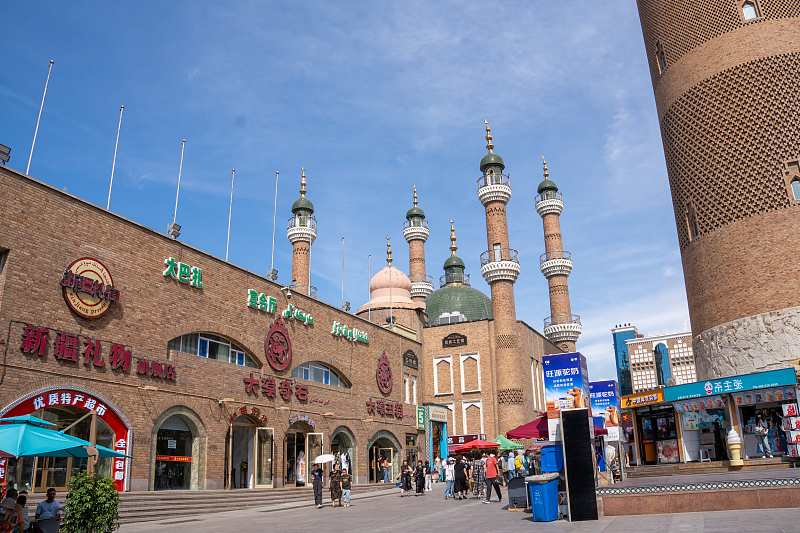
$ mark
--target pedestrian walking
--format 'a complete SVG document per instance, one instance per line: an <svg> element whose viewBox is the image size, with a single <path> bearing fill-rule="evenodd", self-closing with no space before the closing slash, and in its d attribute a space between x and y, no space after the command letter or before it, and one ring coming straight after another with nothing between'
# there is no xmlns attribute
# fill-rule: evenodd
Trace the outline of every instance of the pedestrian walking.
<svg viewBox="0 0 800 533"><path fill-rule="evenodd" d="M440 473L440 481L444 482L445 480L446 482L446 474L445 470L447 466L447 462L443 456L441 459L440 457L440 466L441 464Z"/></svg>
<svg viewBox="0 0 800 533"><path fill-rule="evenodd" d="M773 458L771 446L769 442L769 424L763 419L761 414L758 414L755 427L756 436L757 440L763 451L765 457Z"/></svg>
<svg viewBox="0 0 800 533"><path fill-rule="evenodd" d="M473 482L473 494L478 498L483 499L483 492L484 494L486 480L484 463L485 459L477 452L475 452L471 471Z"/></svg>
<svg viewBox="0 0 800 533"><path fill-rule="evenodd" d="M342 501L345 507L350 507L350 501L351 487L352 479L347 470L343 468L341 477Z"/></svg>
<svg viewBox="0 0 800 533"><path fill-rule="evenodd" d="M516 472L515 470L516 476L514 477L523 477L527 475L528 470L527 463L527 459L523 451L519 450L516 457L515 462Z"/></svg>
<svg viewBox="0 0 800 533"><path fill-rule="evenodd" d="M444 470L446 484L445 493L445 499L448 499L448 496L454 498L453 488L455 476L454 467L455 462L453 458L449 458L445 467Z"/></svg>
<svg viewBox="0 0 800 533"><path fill-rule="evenodd" d="M385 483L385 474L384 463L385 459L382 457L378 457L377 461L378 465L378 476L376 481L379 483Z"/></svg>
<svg viewBox="0 0 800 533"><path fill-rule="evenodd" d="M425 491L432 491L432 472L431 467L429 461L425 461L425 466L424 464L425 472Z"/></svg>
<svg viewBox="0 0 800 533"><path fill-rule="evenodd" d="M426 479L425 472L425 468L421 460L420 460L414 470L413 476L415 481L416 489L415 497L421 494L424 495Z"/></svg>
<svg viewBox="0 0 800 533"><path fill-rule="evenodd" d="M466 499L466 495L468 487L467 480L468 468L462 455L458 455L456 458L456 463L454 467L454 490L460 500Z"/></svg>
<svg viewBox="0 0 800 533"><path fill-rule="evenodd" d="M314 468L311 472L312 478L312 482L313 490L314 494L315 504L317 508L322 508L322 492L323 474L323 470L320 464L315 464Z"/></svg>
<svg viewBox="0 0 800 533"><path fill-rule="evenodd" d="M491 493L493 486L496 491L498 499L498 502L502 502L502 497L500 489L500 483L502 483L502 479L498 465L498 461L494 454L490 454L486 461L485 467L486 483L486 498L482 503L490 503Z"/></svg>
<svg viewBox="0 0 800 533"><path fill-rule="evenodd" d="M401 497L404 496L404 492L410 495L411 485L412 470L409 465L407 460L404 460L402 464L400 473L398 475L400 482L401 493Z"/></svg>
<svg viewBox="0 0 800 533"><path fill-rule="evenodd" d="M341 482L341 473L338 464L334 464L332 470L330 477L329 484L329 488L331 496L332 502L332 508L335 508L337 499L341 508L342 489Z"/></svg>
<svg viewBox="0 0 800 533"><path fill-rule="evenodd" d="M388 484L390 482L392 470L393 465L389 458L385 458L383 463L384 469L384 483Z"/></svg>

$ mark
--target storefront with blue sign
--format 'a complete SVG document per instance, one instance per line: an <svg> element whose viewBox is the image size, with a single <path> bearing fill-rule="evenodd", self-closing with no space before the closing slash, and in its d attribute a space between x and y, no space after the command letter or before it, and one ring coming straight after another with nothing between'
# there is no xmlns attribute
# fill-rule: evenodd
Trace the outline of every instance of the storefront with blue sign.
<svg viewBox="0 0 800 533"><path fill-rule="evenodd" d="M797 379L793 369L780 369L664 388L664 400L672 403L680 418L682 441L682 453L684 461L715 460L728 459L725 436L733 426L743 438L745 458L787 455L797 455L797 449L787 439L788 430L783 431L784 419L793 424L793 416L784 417L784 410L790 415L797 412ZM756 438L756 421L759 414L768 425L767 450Z"/></svg>

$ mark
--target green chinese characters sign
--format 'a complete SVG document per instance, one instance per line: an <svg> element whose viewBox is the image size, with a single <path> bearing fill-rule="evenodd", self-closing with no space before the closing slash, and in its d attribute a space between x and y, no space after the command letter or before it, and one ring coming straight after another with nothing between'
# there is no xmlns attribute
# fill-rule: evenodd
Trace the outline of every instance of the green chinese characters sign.
<svg viewBox="0 0 800 533"><path fill-rule="evenodd" d="M176 261L172 256L164 260L166 267L162 274L166 277L170 277L188 285L199 288L203 288L201 269L198 267L193 267L185 263Z"/></svg>
<svg viewBox="0 0 800 533"><path fill-rule="evenodd" d="M252 289L249 289L247 295L247 306L252 308L261 310L271 314L275 313L277 309L277 298L264 294ZM297 308L293 304L288 304L287 309L281 312L281 316L285 319L302 321L306 325L313 324L314 320L310 314Z"/></svg>
<svg viewBox="0 0 800 533"><path fill-rule="evenodd" d="M416 425L418 429L425 429L425 406L416 406Z"/></svg>
<svg viewBox="0 0 800 533"><path fill-rule="evenodd" d="M354 342L363 342L368 344L369 340L367 332L346 326L337 321L333 321L332 335L337 336L344 337Z"/></svg>

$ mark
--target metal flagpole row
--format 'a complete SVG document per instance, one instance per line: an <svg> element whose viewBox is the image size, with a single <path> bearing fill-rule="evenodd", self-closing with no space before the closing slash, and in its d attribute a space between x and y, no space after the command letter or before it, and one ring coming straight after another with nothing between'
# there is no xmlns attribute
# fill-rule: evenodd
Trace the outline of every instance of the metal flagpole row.
<svg viewBox="0 0 800 533"><path fill-rule="evenodd" d="M107 204L107 211L110 207L110 201L113 184L115 165L117 154L120 133L122 116L123 115L124 105L121 105L117 136L116 139L114 154L112 165L112 169Z"/></svg>
<svg viewBox="0 0 800 533"><path fill-rule="evenodd" d="M34 149L39 126L48 86L51 73L54 62L54 60L50 60L50 63L45 87L43 97L41 104L36 126L31 150L28 163L26 170L26 174L29 175L30 168L31 164L32 156Z"/></svg>
<svg viewBox="0 0 800 533"><path fill-rule="evenodd" d="M235 169L232 169L231 193L230 197L229 214L228 226L226 248L226 253L225 260L228 261L229 242L230 236L230 231L232 208L232 202L234 187Z"/></svg>

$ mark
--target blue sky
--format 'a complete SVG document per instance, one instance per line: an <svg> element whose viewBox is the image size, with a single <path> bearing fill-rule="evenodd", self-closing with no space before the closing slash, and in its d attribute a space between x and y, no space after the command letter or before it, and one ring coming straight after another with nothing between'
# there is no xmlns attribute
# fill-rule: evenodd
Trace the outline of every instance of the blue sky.
<svg viewBox="0 0 800 533"><path fill-rule="evenodd" d="M615 378L610 328L628 321L643 331L683 327L688 311L672 206L652 90L635 2L560 1L552 2L507 1L493 5L474 1L321 2L237 1L224 3L195 0L167 2L14 2L4 5L0 78L0 142L12 148L10 167L25 171L49 61L55 60L30 175L105 207L120 106L125 107L110 210L160 231L172 221L182 138L187 139L177 220L183 227L180 240L224 258L232 167L236 171L229 261L265 275L270 265L275 170L280 170L275 260L280 282L290 282L291 247L284 233L304 165L318 223L318 237L312 249L312 283L323 301L340 304L341 238L345 237L345 298L356 308L368 300L368 254L373 254L372 273L385 264L385 235L392 237L394 264L408 272L408 249L401 232L406 210L411 207L414 183L431 226L426 246L427 272L437 280L448 254L449 218L454 218L459 249L475 288L490 293L480 274L480 254L487 249L484 212L476 193L480 159L486 154L483 119L490 120L496 152L504 158L514 194L507 209L511 246L519 250L522 273L516 284L517 317L540 331L549 312L547 284L537 265L544 249L542 223L533 206L544 156L566 202L561 221L565 249L572 251L575 267L569 280L573 312L582 316L583 332L577 348L588 357L591 380Z"/></svg>

